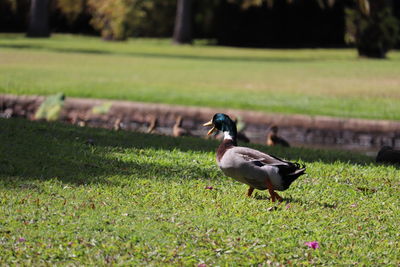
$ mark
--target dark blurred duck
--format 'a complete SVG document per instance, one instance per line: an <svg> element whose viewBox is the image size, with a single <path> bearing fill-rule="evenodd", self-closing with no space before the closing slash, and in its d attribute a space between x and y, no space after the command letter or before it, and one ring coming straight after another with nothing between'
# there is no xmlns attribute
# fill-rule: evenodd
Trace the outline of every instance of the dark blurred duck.
<svg viewBox="0 0 400 267"><path fill-rule="evenodd" d="M290 144L284 139L279 136L278 135L278 127L275 125L270 128L270 131L267 136L266 144L269 146L275 146L279 145L285 147L290 147Z"/></svg>
<svg viewBox="0 0 400 267"><path fill-rule="evenodd" d="M239 132L238 131L237 136L238 141L244 142L245 143L249 143L250 141L250 140L243 132Z"/></svg>
<svg viewBox="0 0 400 267"><path fill-rule="evenodd" d="M262 190L268 189L272 201L278 200L281 201L282 199L275 191L284 191L300 176L305 174L306 167L295 162L290 162L251 148L237 146L237 131L236 124L226 114L216 113L211 120L203 125L212 127L208 132L209 135L218 130L224 134L224 138L217 150L216 159L219 167L225 175L233 178L238 181L248 185L249 187L246 195L250 197L255 189Z"/></svg>
<svg viewBox="0 0 400 267"><path fill-rule="evenodd" d="M175 125L173 127L173 136L177 137L182 136L192 136L191 132L188 130L182 127L183 120L182 116L178 116L176 120Z"/></svg>
<svg viewBox="0 0 400 267"><path fill-rule="evenodd" d="M237 140L245 143L249 143L250 141L250 139L245 135L244 130L246 127L245 123L242 121L240 117L233 117L233 120L237 127Z"/></svg>
<svg viewBox="0 0 400 267"><path fill-rule="evenodd" d="M395 150L391 147L387 146L383 146L379 152L378 153L376 158L376 162L381 163L396 164L400 164L400 150Z"/></svg>

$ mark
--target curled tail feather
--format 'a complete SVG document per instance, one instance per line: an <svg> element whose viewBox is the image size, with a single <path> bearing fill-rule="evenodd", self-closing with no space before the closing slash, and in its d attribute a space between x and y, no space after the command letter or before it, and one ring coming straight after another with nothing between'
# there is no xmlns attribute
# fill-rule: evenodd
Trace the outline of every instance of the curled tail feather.
<svg viewBox="0 0 400 267"><path fill-rule="evenodd" d="M304 174L305 174L306 168L307 167L303 164L300 164L296 162L295 163L291 163L293 164L290 169L290 171L283 174L282 173L283 185L284 189L287 189L291 184L294 181L300 176Z"/></svg>

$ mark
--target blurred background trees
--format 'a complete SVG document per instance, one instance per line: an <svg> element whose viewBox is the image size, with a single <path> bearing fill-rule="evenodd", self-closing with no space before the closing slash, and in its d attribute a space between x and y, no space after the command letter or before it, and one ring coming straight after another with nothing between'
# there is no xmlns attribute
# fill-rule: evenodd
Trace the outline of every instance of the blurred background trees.
<svg viewBox="0 0 400 267"><path fill-rule="evenodd" d="M368 1L364 0L357 0L355 4L351 7L346 7L346 28L345 39L347 43L356 45L359 55L362 56L380 58L384 58L387 52L398 44L399 40L399 20L395 16L393 10L395 6L393 0L372 0ZM399 16L399 1L396 1L397 7L395 10Z"/></svg>
<svg viewBox="0 0 400 267"><path fill-rule="evenodd" d="M107 40L123 40L129 37L173 37L176 43L190 43L193 38L212 39L217 44L222 45L256 47L345 47L352 46L357 48L361 56L384 58L388 50L394 47L399 48L399 35L400 1L386 0L205 0L199 1L185 0L24 0L0 0L0 32L27 32L30 36L34 25L41 25L42 30L46 28L45 17L48 17L48 32L61 32L100 35ZM38 16L45 22L36 24L31 20L36 17L37 7L44 12L46 6L49 14Z"/></svg>
<svg viewBox="0 0 400 267"><path fill-rule="evenodd" d="M142 15L141 10L143 1L131 0L87 0L89 11L89 13L93 16L90 22L94 29L101 33L102 38L106 40L125 40L134 26L136 20L139 20Z"/></svg>

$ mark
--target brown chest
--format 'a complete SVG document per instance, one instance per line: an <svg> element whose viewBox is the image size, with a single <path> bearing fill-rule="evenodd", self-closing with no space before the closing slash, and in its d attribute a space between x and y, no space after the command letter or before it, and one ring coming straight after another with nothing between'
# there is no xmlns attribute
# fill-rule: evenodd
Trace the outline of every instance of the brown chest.
<svg viewBox="0 0 400 267"><path fill-rule="evenodd" d="M220 161L227 150L235 146L236 145L234 141L229 139L225 139L219 146L216 153L217 160L218 162Z"/></svg>

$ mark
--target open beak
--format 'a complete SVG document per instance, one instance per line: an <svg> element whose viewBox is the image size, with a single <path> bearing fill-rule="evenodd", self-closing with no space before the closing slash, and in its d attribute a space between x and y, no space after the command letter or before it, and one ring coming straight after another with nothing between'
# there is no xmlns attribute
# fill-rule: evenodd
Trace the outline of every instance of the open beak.
<svg viewBox="0 0 400 267"><path fill-rule="evenodd" d="M203 126L214 126L208 131L207 135L210 135L217 130L212 122L212 120L210 120L210 121L203 124Z"/></svg>

